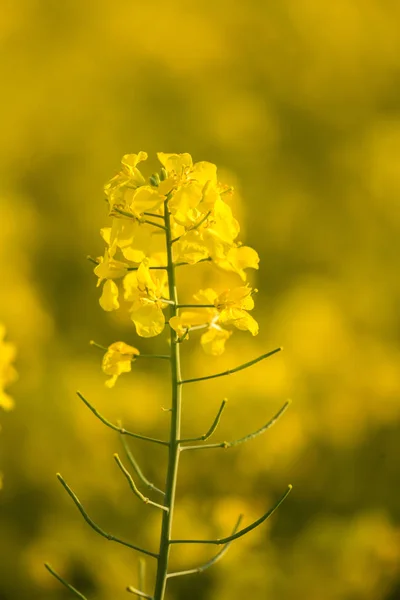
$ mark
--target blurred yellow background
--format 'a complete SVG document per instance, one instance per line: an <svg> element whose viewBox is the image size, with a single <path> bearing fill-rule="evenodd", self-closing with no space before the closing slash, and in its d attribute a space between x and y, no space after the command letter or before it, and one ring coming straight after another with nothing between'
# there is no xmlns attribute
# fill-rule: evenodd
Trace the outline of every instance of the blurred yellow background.
<svg viewBox="0 0 400 600"><path fill-rule="evenodd" d="M101 311L91 265L84 256L103 254L99 228L108 223L102 185L117 171L122 154L129 152L190 152L194 159L217 163L221 180L236 187L244 240L259 251L262 265L252 281L259 289L254 315L262 325L258 338L237 334L223 357L209 360L192 340L184 346L184 370L192 376L228 368L282 344L285 352L234 376L191 386L185 394L184 423L188 436L205 432L224 396L230 401L215 440L237 438L262 425L290 396L294 403L274 429L244 447L183 455L179 484L176 534L215 537L227 535L240 511L245 513L246 523L262 514L291 482L295 488L284 505L267 524L233 545L221 564L203 574L171 581L169 596L173 600L236 600L249 598L283 600L397 600L400 596L400 480L399 469L400 433L399 321L400 177L400 4L393 0L295 0L172 2L5 0L0 27L2 72L0 170L1 277L0 318L18 349L19 382L11 387L17 409L1 416L0 463L5 488L0 492L0 600L54 600L72 597L42 568L45 559L92 600L125 599L125 585L137 585L137 555L100 538L85 524L54 476L59 470L100 525L126 539L155 548L160 517L131 495L111 456L120 449L118 437L103 427L74 395L78 388L111 419L120 418L141 433L164 435L169 415L159 410L169 402L166 366L141 362L110 391L106 389L100 367L101 353L87 345L91 338L105 345L120 339L137 345L136 334L121 317ZM138 441L131 446L150 478L162 486L166 453ZM204 265L181 271L181 288L225 280L226 276ZM195 546L174 552L174 566L191 567L212 555L215 549ZM141 343L142 352L164 349L163 339ZM151 564L146 587L151 590Z"/></svg>

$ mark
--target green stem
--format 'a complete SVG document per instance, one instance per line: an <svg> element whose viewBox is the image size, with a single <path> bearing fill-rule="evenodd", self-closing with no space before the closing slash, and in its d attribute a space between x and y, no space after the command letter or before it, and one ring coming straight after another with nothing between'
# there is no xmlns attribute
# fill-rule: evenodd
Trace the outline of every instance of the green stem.
<svg viewBox="0 0 400 600"><path fill-rule="evenodd" d="M211 379L229 375L250 367L259 362L281 351L282 349L281 347L260 356L253 360L242 364L237 367L212 375L195 378L184 380L179 380L179 385L184 384L197 382Z"/></svg>
<svg viewBox="0 0 400 600"><path fill-rule="evenodd" d="M165 489L165 504L169 509L168 513L164 513L163 517L157 571L154 595L154 600L163 600L166 588L168 565L176 490L180 447L181 413L181 394L182 386L178 384L181 379L180 364L180 345L176 343L178 338L177 334L171 329L171 378L172 388L171 419L168 468ZM170 214L167 200L165 204L164 218L166 233L166 248L167 252L169 296L174 303L169 306L170 317L176 316L178 301L175 277L175 267L173 261Z"/></svg>
<svg viewBox="0 0 400 600"><path fill-rule="evenodd" d="M44 564L45 568L62 584L70 591L76 596L82 600L86 600L88 599L75 588L65 580L47 563Z"/></svg>
<svg viewBox="0 0 400 600"><path fill-rule="evenodd" d="M270 509L261 517L248 526L231 535L224 538L208 540L190 539L179 539L170 541L171 544L207 544L218 545L227 544L234 540L239 538L246 534L260 525L272 515L286 498L292 489L292 485L289 485L286 491L279 499L274 506Z"/></svg>

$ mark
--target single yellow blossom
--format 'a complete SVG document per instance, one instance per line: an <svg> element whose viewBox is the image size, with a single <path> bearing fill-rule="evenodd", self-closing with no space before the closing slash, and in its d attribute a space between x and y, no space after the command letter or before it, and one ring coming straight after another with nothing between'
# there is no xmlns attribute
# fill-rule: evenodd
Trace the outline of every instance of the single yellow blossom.
<svg viewBox="0 0 400 600"><path fill-rule="evenodd" d="M0 323L0 407L7 411L12 409L14 405L14 401L5 391L6 387L17 379L17 373L12 364L15 359L16 353L16 348L14 344L4 341L5 333L5 327Z"/></svg>
<svg viewBox="0 0 400 600"><path fill-rule="evenodd" d="M241 330L248 331L254 336L259 333L259 327L257 321L246 311L254 309L254 301L252 296L255 291L247 286L243 286L232 290L227 290L215 298L214 303L219 313L219 321L221 324L232 325Z"/></svg>
<svg viewBox="0 0 400 600"><path fill-rule="evenodd" d="M249 268L258 269L259 267L259 255L254 249L248 246L234 246L229 249L224 257L218 256L215 259L215 264L219 267L227 271L236 272L244 282L248 278L244 270Z"/></svg>
<svg viewBox="0 0 400 600"><path fill-rule="evenodd" d="M137 271L132 271L125 276L123 284L125 291L124 297L128 302L132 302L130 310L131 318L135 325L138 335L142 337L152 337L158 335L163 331L165 324L165 318L162 310L168 305L168 279L166 271L162 270L149 270L147 263L143 261Z"/></svg>
<svg viewBox="0 0 400 600"><path fill-rule="evenodd" d="M97 287L99 287L103 280L113 279L117 279L123 277L127 272L128 265L121 261L116 260L110 255L107 249L103 257L98 257L98 265L94 268L94 272L98 278Z"/></svg>
<svg viewBox="0 0 400 600"><path fill-rule="evenodd" d="M128 205L131 195L126 196L126 193L146 184L145 179L137 167L138 163L147 160L148 154L141 151L137 154L130 154L124 155L121 162L122 164L122 170L116 175L105 185L104 190L108 200L111 211L116 205L124 207Z"/></svg>
<svg viewBox="0 0 400 600"><path fill-rule="evenodd" d="M123 342L115 342L109 346L107 351L103 358L102 365L102 369L105 374L111 376L105 383L106 386L110 388L114 386L117 379L122 373L127 373L131 371L131 364L140 353L137 349Z"/></svg>

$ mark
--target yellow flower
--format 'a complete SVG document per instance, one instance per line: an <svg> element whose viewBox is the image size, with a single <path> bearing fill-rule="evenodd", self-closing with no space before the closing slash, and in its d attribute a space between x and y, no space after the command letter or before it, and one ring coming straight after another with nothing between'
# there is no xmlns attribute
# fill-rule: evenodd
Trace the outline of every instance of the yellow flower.
<svg viewBox="0 0 400 600"><path fill-rule="evenodd" d="M143 262L137 271L132 271L125 276L123 284L125 291L124 298L128 301L133 303L130 309L131 318L135 325L138 335L142 337L152 337L158 335L163 331L165 324L165 318L162 310L168 305L168 279L166 271L162 270L149 270L147 263Z"/></svg>
<svg viewBox="0 0 400 600"><path fill-rule="evenodd" d="M131 196L129 192L145 184L145 179L137 167L137 164L142 161L147 160L148 154L141 151L137 154L130 154L124 155L121 162L122 164L122 170L116 175L105 185L104 190L108 200L111 211L116 204L124 207L128 204ZM126 195L128 191L128 197Z"/></svg>
<svg viewBox="0 0 400 600"><path fill-rule="evenodd" d="M98 257L99 264L95 267L94 272L98 276L97 288L101 283L104 279L115 279L123 277L127 272L128 265L121 261L116 260L112 258L106 249L104 257Z"/></svg>
<svg viewBox="0 0 400 600"><path fill-rule="evenodd" d="M246 246L233 246L228 251L224 257L217 256L215 259L215 264L226 271L232 271L237 273L241 277L244 282L248 278L244 270L249 268L258 269L259 267L259 257L257 252L253 248Z"/></svg>
<svg viewBox="0 0 400 600"><path fill-rule="evenodd" d="M215 165L205 161L201 161L193 165L192 157L188 154L174 154L158 153L157 155L166 172L166 179L159 184L158 189L159 193L164 194L170 194L169 208L177 223L188 226L192 226L198 217L209 210L208 206L211 202L211 194L208 199L208 203L203 200L208 187L217 185L217 169ZM203 202L203 206L199 205Z"/></svg>
<svg viewBox="0 0 400 600"><path fill-rule="evenodd" d="M165 253L165 242L163 232L159 230L153 231L151 225L130 219L118 218L114 218L111 227L104 227L101 231L101 235L109 248L108 252L110 256L114 256L117 250L120 249L125 259L135 263L141 263L146 257L150 257L156 251Z"/></svg>
<svg viewBox="0 0 400 600"><path fill-rule="evenodd" d="M103 358L102 365L102 369L105 374L111 376L105 383L106 386L110 388L114 386L119 375L123 373L127 373L131 371L131 364L140 353L137 349L123 342L115 342L109 346L107 351Z"/></svg>
<svg viewBox="0 0 400 600"><path fill-rule="evenodd" d="M13 344L4 341L5 333L5 327L0 323L0 407L7 411L12 409L14 405L13 399L5 392L5 388L10 384L17 379L17 373L12 364L15 358L16 353L16 349Z"/></svg>
<svg viewBox="0 0 400 600"><path fill-rule="evenodd" d="M232 332L224 329L216 324L214 326L210 326L208 330L201 336L200 342L205 353L214 356L218 356L222 354L225 350L225 344L227 340L232 334Z"/></svg>
<svg viewBox="0 0 400 600"><path fill-rule="evenodd" d="M252 296L255 291L247 286L243 286L232 290L227 290L218 296L214 301L215 306L219 312L219 322L228 325L233 325L240 330L249 331L253 336L258 334L259 328L257 321L246 311L254 309L254 301Z"/></svg>
<svg viewBox="0 0 400 600"><path fill-rule="evenodd" d="M100 306L106 311L112 311L119 308L118 295L118 288L113 279L121 278L126 275L128 266L126 263L113 259L106 249L104 257L98 257L99 263L95 268L94 272L98 277L97 286L100 286L103 280L106 280L103 286L102 294L99 300Z"/></svg>

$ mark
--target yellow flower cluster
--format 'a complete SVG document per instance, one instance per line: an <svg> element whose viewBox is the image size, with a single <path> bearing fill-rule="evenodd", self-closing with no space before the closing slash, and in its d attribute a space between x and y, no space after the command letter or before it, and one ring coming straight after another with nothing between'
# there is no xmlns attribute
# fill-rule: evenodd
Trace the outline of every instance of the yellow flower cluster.
<svg viewBox="0 0 400 600"><path fill-rule="evenodd" d="M13 344L4 341L5 333L5 327L0 323L0 407L6 410L11 410L14 405L13 399L5 392L5 388L14 381L17 379L17 373L12 364L15 358L16 353L16 349Z"/></svg>
<svg viewBox="0 0 400 600"><path fill-rule="evenodd" d="M111 226L100 230L106 245L104 256L98 258L94 271L102 288L99 304L106 312L119 309L121 296L129 305L130 316L140 337L152 337L160 334L165 326L164 310L171 304L168 289L165 206L168 210L173 263L193 265L202 261L209 261L221 269L235 273L245 282L247 268L258 269L259 258L256 251L238 241L240 228L229 204L232 189L217 182L217 166L208 162L194 162L189 154L157 154L161 170L146 179L137 166L148 158L145 152L123 156L121 170L104 186L112 220ZM254 307L253 290L246 284L235 289L218 292L212 289L200 290L194 297L196 304L190 306L191 310L182 310L168 322L177 333L181 341L188 338L191 331L202 328L201 344L207 354L218 355L224 351L226 341L233 332L224 326L250 331L255 336L258 332L258 324L248 312ZM132 347L126 346L122 355L120 371L116 370L117 355L113 343L102 369L113 377L106 383L111 386L120 372L131 369Z"/></svg>

